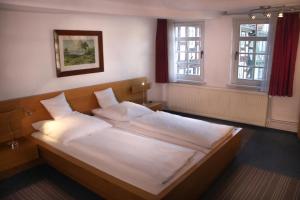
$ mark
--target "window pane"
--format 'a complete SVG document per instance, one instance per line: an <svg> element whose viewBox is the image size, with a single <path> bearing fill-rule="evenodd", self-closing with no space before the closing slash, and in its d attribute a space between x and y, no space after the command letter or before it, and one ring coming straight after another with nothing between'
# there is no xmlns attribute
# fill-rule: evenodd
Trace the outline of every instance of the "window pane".
<svg viewBox="0 0 300 200"><path fill-rule="evenodd" d="M177 67L177 74L184 75L185 73L185 68L183 68Z"/></svg>
<svg viewBox="0 0 300 200"><path fill-rule="evenodd" d="M186 37L186 27L182 26L180 28L180 37Z"/></svg>
<svg viewBox="0 0 300 200"><path fill-rule="evenodd" d="M242 53L254 53L254 41L240 41L239 48L239 52Z"/></svg>
<svg viewBox="0 0 300 200"><path fill-rule="evenodd" d="M253 67L239 67L238 70L238 79L248 79L250 80L254 78L252 78L253 76Z"/></svg>
<svg viewBox="0 0 300 200"><path fill-rule="evenodd" d="M186 48L186 42L178 41L176 44L176 50L179 51L185 51L187 50L182 50L182 48Z"/></svg>
<svg viewBox="0 0 300 200"><path fill-rule="evenodd" d="M254 61L253 56L252 54L240 54L239 57L239 64L237 65L242 66L252 66L254 65Z"/></svg>
<svg viewBox="0 0 300 200"><path fill-rule="evenodd" d="M196 53L196 61L200 63L200 54L198 53Z"/></svg>
<svg viewBox="0 0 300 200"><path fill-rule="evenodd" d="M191 37L195 37L196 36L196 32L195 27L191 26L189 26L188 29L188 33L189 35L187 36Z"/></svg>
<svg viewBox="0 0 300 200"><path fill-rule="evenodd" d="M191 75L200 75L200 65L192 64L190 64L188 70L188 74Z"/></svg>
<svg viewBox="0 0 300 200"><path fill-rule="evenodd" d="M200 58L199 60L200 56L199 53L189 53L189 63L198 64L200 64Z"/></svg>
<svg viewBox="0 0 300 200"><path fill-rule="evenodd" d="M179 55L180 59L179 60L181 61L185 61L186 59L186 54L184 53L180 53L180 57Z"/></svg>
<svg viewBox="0 0 300 200"><path fill-rule="evenodd" d="M178 27L176 25L175 30L175 36L177 39L179 35L178 34Z"/></svg>
<svg viewBox="0 0 300 200"><path fill-rule="evenodd" d="M196 60L196 53L189 53L189 60L190 62Z"/></svg>
<svg viewBox="0 0 300 200"><path fill-rule="evenodd" d="M198 26L196 29L196 37L200 37L201 35L200 36L201 31L200 33L200 28Z"/></svg>
<svg viewBox="0 0 300 200"><path fill-rule="evenodd" d="M257 24L257 36L262 37L266 37L268 36L269 28L269 24Z"/></svg>
<svg viewBox="0 0 300 200"><path fill-rule="evenodd" d="M194 41L189 41L188 44L188 51L196 51L196 42Z"/></svg>
<svg viewBox="0 0 300 200"><path fill-rule="evenodd" d="M241 24L240 27L240 37L243 37L256 36L256 24Z"/></svg>
<svg viewBox="0 0 300 200"><path fill-rule="evenodd" d="M267 41L257 41L256 44L256 53L266 53L267 49Z"/></svg>
<svg viewBox="0 0 300 200"><path fill-rule="evenodd" d="M188 64L185 63L181 64L177 64L177 74L181 74L182 75L186 73L187 65Z"/></svg>
<svg viewBox="0 0 300 200"><path fill-rule="evenodd" d="M200 52L201 44L201 42L197 41L196 44L196 51L199 52Z"/></svg>
<svg viewBox="0 0 300 200"><path fill-rule="evenodd" d="M182 52L185 52L186 50L186 45L184 45L180 44L180 48L178 49Z"/></svg>
<svg viewBox="0 0 300 200"><path fill-rule="evenodd" d="M238 67L238 79L245 79L244 76L244 67Z"/></svg>
<svg viewBox="0 0 300 200"><path fill-rule="evenodd" d="M260 67L265 67L266 65L266 57L267 59L266 55L256 55L255 62L255 66Z"/></svg>
<svg viewBox="0 0 300 200"><path fill-rule="evenodd" d="M255 68L254 71L254 80L263 80L264 70L263 68Z"/></svg>

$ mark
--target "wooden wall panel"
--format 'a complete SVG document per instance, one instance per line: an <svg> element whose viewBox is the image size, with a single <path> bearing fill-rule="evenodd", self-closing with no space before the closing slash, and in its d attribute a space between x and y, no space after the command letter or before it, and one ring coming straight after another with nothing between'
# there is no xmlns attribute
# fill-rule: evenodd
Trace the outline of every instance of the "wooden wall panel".
<svg viewBox="0 0 300 200"><path fill-rule="evenodd" d="M119 101L123 101L126 100L141 103L143 96L142 92L132 93L132 86L139 85L143 82L147 81L146 76L138 78L102 84L72 89L33 96L10 100L0 102L0 142L4 142L11 139L11 135L9 132L8 124L10 119L12 128L15 132L16 137L27 136L34 131L31 125L34 122L48 119L52 119L47 111L40 102L41 100L50 98L54 97L60 93L65 91L65 95L71 107L75 110L83 113L90 114L92 109L99 107L95 96L94 91L102 90L111 87L114 91L116 96ZM32 111L32 115L30 117L24 113L24 109L28 111ZM17 108L17 110L11 113L4 113Z"/></svg>

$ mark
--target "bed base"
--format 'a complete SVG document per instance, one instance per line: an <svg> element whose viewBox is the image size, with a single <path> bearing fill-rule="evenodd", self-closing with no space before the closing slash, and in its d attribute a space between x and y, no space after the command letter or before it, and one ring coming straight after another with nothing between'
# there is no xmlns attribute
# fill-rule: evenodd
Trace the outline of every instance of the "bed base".
<svg viewBox="0 0 300 200"><path fill-rule="evenodd" d="M38 144L40 156L48 163L59 171L106 199L113 200L164 200L168 200L197 199L207 190L209 186L221 173L232 160L235 156L240 146L241 133L242 129L236 129L232 137L228 139L221 145L212 151L200 161L165 189L157 195L154 195L129 184L99 170L58 150L43 142L34 138L32 139Z"/></svg>

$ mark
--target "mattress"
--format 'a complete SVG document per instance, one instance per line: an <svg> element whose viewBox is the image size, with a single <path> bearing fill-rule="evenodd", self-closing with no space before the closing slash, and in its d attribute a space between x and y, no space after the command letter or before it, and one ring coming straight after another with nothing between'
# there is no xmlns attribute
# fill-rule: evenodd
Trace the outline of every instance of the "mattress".
<svg viewBox="0 0 300 200"><path fill-rule="evenodd" d="M164 189L198 162L205 157L205 153L184 147L168 143L140 135L133 134L114 128L108 128L100 132L96 132L89 135L71 141L67 144L63 144L48 136L39 132L32 133L32 136L65 153L90 165L102 171L152 194L157 195Z"/></svg>

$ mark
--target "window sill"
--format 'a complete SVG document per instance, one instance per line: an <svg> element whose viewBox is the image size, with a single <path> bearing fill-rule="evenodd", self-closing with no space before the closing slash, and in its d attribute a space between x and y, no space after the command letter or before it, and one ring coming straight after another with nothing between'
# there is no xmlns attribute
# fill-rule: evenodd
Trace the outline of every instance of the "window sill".
<svg viewBox="0 0 300 200"><path fill-rule="evenodd" d="M255 86L243 85L231 83L226 85L228 88L235 89L245 90L252 91L260 92L267 93L263 91L262 92L261 87L257 86Z"/></svg>
<svg viewBox="0 0 300 200"><path fill-rule="evenodd" d="M202 81L185 81L181 80L180 81L170 82L170 83L174 84L178 84L193 85L206 85L206 82Z"/></svg>

